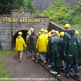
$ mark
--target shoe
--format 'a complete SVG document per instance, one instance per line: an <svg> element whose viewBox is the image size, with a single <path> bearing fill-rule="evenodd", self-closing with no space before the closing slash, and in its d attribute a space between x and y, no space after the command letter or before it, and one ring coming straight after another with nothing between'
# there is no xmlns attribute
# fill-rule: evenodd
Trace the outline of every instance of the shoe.
<svg viewBox="0 0 81 81"><path fill-rule="evenodd" d="M65 76L67 77L65 78L70 79L70 76L68 75Z"/></svg>
<svg viewBox="0 0 81 81"><path fill-rule="evenodd" d="M48 64L48 62L46 61L47 66Z"/></svg>
<svg viewBox="0 0 81 81"><path fill-rule="evenodd" d="M22 59L18 59L19 62L22 62Z"/></svg>
<svg viewBox="0 0 81 81"><path fill-rule="evenodd" d="M46 64L45 63L41 63L42 66Z"/></svg>
<svg viewBox="0 0 81 81"><path fill-rule="evenodd" d="M59 77L62 75L58 74L56 75Z"/></svg>
<svg viewBox="0 0 81 81"><path fill-rule="evenodd" d="M35 58L32 58L32 60L35 60Z"/></svg>
<svg viewBox="0 0 81 81"><path fill-rule="evenodd" d="M49 72L56 75L58 73L55 71L51 71Z"/></svg>
<svg viewBox="0 0 81 81"><path fill-rule="evenodd" d="M37 59L35 62L38 63Z"/></svg>
<svg viewBox="0 0 81 81"><path fill-rule="evenodd" d="M48 68L51 68L52 66L53 65L48 65Z"/></svg>
<svg viewBox="0 0 81 81"><path fill-rule="evenodd" d="M81 69L81 66L79 66L78 69Z"/></svg>
<svg viewBox="0 0 81 81"><path fill-rule="evenodd" d="M42 61L45 63L46 63L46 61Z"/></svg>
<svg viewBox="0 0 81 81"><path fill-rule="evenodd" d="M79 75L74 75L74 79L78 80L79 79Z"/></svg>

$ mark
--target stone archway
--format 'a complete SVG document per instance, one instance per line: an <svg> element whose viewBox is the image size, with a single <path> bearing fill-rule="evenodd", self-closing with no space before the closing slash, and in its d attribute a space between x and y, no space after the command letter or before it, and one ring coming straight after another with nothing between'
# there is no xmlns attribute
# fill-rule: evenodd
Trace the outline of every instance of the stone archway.
<svg viewBox="0 0 81 81"><path fill-rule="evenodd" d="M49 23L49 19L46 17L34 17L33 13L29 11L28 11L24 8L23 7L18 10L14 10L14 12L12 9L11 14L12 15L8 15L0 16L1 21L0 19L0 42L2 49L11 49L13 45L12 46L13 42L13 38L18 31L23 30L27 31L28 30L31 28L34 28L37 33L41 28L47 29Z"/></svg>
<svg viewBox="0 0 81 81"><path fill-rule="evenodd" d="M16 47L15 46L15 42L17 35L18 37L18 32L20 31L18 31L13 35L12 40L13 40L12 44L12 48ZM22 36L24 39L26 43L26 35L28 31L29 30L19 30L22 32Z"/></svg>

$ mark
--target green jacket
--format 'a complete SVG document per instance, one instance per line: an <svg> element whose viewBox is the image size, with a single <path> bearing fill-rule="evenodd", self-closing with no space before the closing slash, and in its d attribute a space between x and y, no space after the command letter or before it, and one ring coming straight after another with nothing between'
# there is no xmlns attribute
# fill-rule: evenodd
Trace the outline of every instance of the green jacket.
<svg viewBox="0 0 81 81"><path fill-rule="evenodd" d="M77 36L76 37L76 38L78 46L78 63L81 63L81 38Z"/></svg>
<svg viewBox="0 0 81 81"><path fill-rule="evenodd" d="M51 59L50 57L51 63L53 66L57 66L57 67L61 65L60 57L59 48L59 41L60 41L59 37L58 37L55 35L54 35L50 37L48 45L48 49L50 54L49 55L51 54Z"/></svg>
<svg viewBox="0 0 81 81"><path fill-rule="evenodd" d="M77 63L78 61L78 49L76 37L75 35L68 35L67 43L66 48L66 62L69 63L75 63L73 62Z"/></svg>

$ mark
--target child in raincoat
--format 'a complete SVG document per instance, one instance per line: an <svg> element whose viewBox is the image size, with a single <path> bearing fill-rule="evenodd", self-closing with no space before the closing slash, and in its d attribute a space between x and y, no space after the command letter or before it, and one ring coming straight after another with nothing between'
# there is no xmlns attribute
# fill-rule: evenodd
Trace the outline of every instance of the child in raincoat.
<svg viewBox="0 0 81 81"><path fill-rule="evenodd" d="M22 37L22 32L18 32L18 37L16 39L16 51L18 52L19 56L19 61L22 61L22 53L27 46L23 38Z"/></svg>

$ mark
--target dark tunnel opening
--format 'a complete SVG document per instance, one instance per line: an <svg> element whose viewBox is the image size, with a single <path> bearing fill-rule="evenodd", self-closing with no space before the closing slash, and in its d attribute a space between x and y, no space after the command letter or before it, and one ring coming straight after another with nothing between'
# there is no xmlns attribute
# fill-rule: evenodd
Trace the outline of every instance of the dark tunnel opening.
<svg viewBox="0 0 81 81"><path fill-rule="evenodd" d="M18 32L20 31L16 32L12 39L13 39L12 46L14 49L15 45L16 39L18 35ZM26 37L28 30L20 30L21 33L22 31L22 36L24 39L26 43Z"/></svg>

